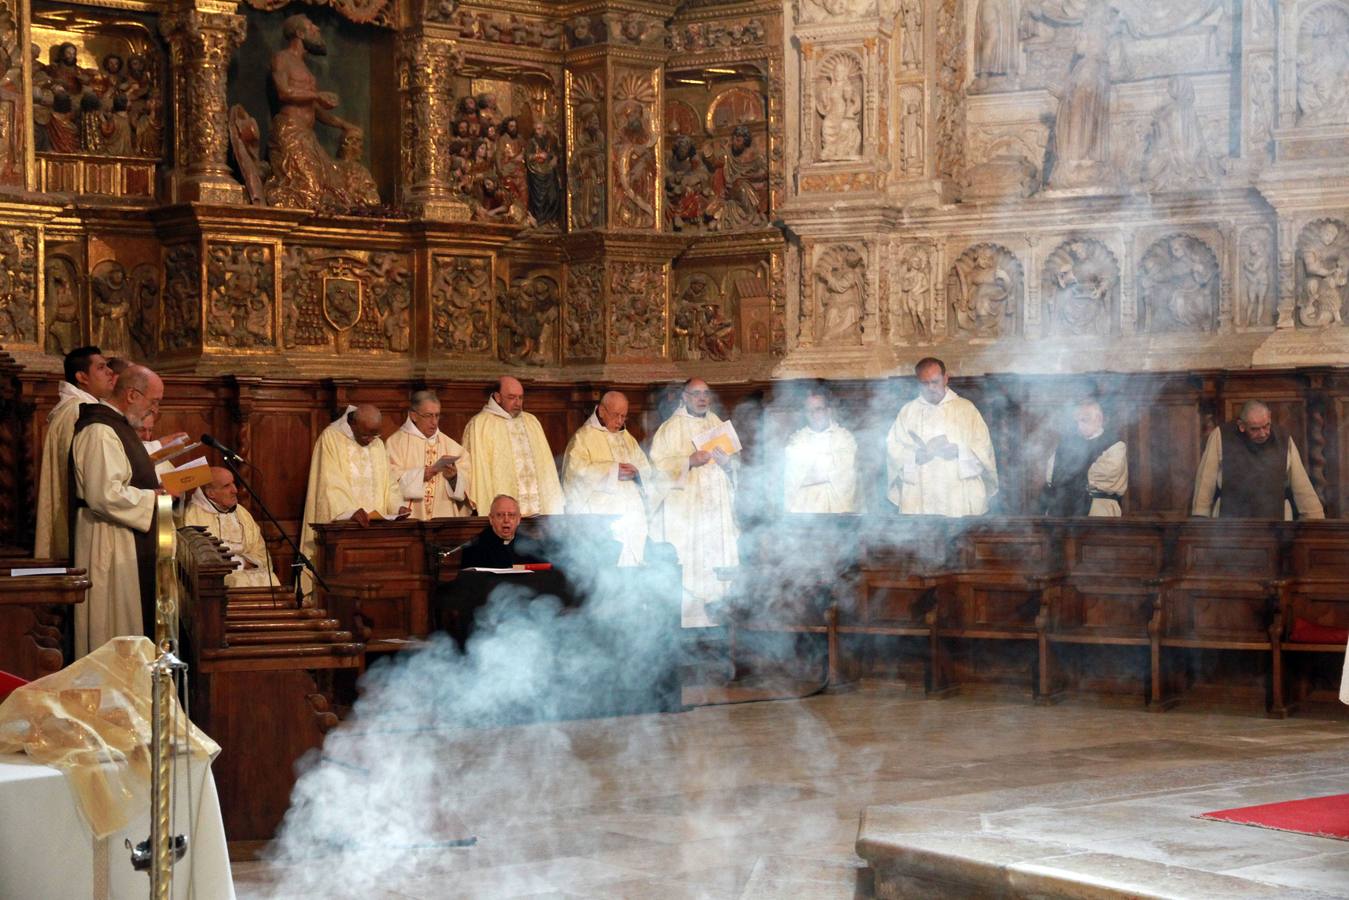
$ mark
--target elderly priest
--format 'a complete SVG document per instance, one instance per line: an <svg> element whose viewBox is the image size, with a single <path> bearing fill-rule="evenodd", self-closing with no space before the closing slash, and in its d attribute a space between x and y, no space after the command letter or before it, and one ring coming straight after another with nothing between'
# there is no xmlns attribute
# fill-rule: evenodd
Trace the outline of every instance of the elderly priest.
<svg viewBox="0 0 1349 900"><path fill-rule="evenodd" d="M66 355L64 362L64 379L59 386L59 401L49 414L46 434L44 440L38 490L37 522L34 556L39 559L69 559L71 555L69 514L67 497L69 460L75 425L82 404L95 404L111 396L117 378L97 346L78 347Z"/></svg>
<svg viewBox="0 0 1349 900"><path fill-rule="evenodd" d="M194 490L184 513L183 525L201 527L221 541L230 551L236 561L236 570L225 577L226 587L260 587L279 586L261 531L249 511L238 505L238 492L233 473L227 468L211 467L212 483Z"/></svg>
<svg viewBox="0 0 1349 900"><path fill-rule="evenodd" d="M372 519L395 518L408 515L410 511L403 503L402 491L392 473L384 443L378 435L382 416L375 406L349 406L346 413L326 428L315 444L311 461L303 519L301 551L312 560L316 545L313 524L351 520L367 527ZM312 588L310 575L305 571L301 577L304 592L309 593Z"/></svg>
<svg viewBox="0 0 1349 900"><path fill-rule="evenodd" d="M734 486L730 472L734 461L719 450L698 449L700 440L723 423L710 409L711 392L705 381L695 378L685 384L678 409L658 428L651 445L651 459L659 484L651 519L651 538L673 544L682 570L683 591L682 620L683 627L709 627L717 624L707 606L722 600L730 585L720 579L717 570L739 566L738 531L734 518Z"/></svg>
<svg viewBox="0 0 1349 900"><path fill-rule="evenodd" d="M998 489L996 462L988 429L975 405L949 389L946 368L942 361L931 357L920 360L914 368L921 394L901 409L887 437L888 498L905 514L934 515L954 517L981 515L988 510L988 502Z"/></svg>
<svg viewBox="0 0 1349 900"><path fill-rule="evenodd" d="M75 656L80 658L117 636L153 634L155 618L156 495L163 493L152 463L136 431L146 417L157 410L163 395L163 381L146 367L132 365L118 379L110 399L82 406L75 424L69 464L69 492L73 524L74 565L88 570L91 583L86 602L75 607Z"/></svg>
<svg viewBox="0 0 1349 900"><path fill-rule="evenodd" d="M1192 507L1192 515L1229 518L1293 519L1324 519L1324 508L1310 481L1291 436L1273 424L1269 407L1259 400L1249 400L1243 406L1236 421L1224 423L1210 433L1199 465Z"/></svg>
<svg viewBox="0 0 1349 900"><path fill-rule="evenodd" d="M485 408L467 423L462 443L473 455L474 463L468 490L471 497L484 498L506 495L517 498L522 516L558 514L564 512L564 499L552 453L538 419L523 410L524 390L518 379L502 375Z"/></svg>
<svg viewBox="0 0 1349 900"><path fill-rule="evenodd" d="M805 400L805 425L791 436L786 446L784 474L784 507L788 513L821 513L844 514L858 512L856 488L856 441L852 434L834 421L829 394L823 387L817 386L808 391Z"/></svg>
<svg viewBox="0 0 1349 900"><path fill-rule="evenodd" d="M629 405L625 396L615 390L603 395L595 411L569 442L563 457L562 480L566 494L566 505L569 512L617 515L612 531L623 547L619 560L619 566L642 565L648 531L645 498L646 486L651 480L651 464L634 438L625 429Z"/></svg>
<svg viewBox="0 0 1349 900"><path fill-rule="evenodd" d="M399 430L385 441L390 463L414 518L419 520L472 515L475 504L470 489L470 456L462 446L439 430L441 404L435 393L426 389L411 393L407 418Z"/></svg>
<svg viewBox="0 0 1349 900"><path fill-rule="evenodd" d="M538 563L542 560L533 551L538 550L535 542L518 536L517 532L521 519L520 507L514 497L499 495L493 500L489 510L489 524L462 549L461 569L484 568L510 568L515 565Z"/></svg>

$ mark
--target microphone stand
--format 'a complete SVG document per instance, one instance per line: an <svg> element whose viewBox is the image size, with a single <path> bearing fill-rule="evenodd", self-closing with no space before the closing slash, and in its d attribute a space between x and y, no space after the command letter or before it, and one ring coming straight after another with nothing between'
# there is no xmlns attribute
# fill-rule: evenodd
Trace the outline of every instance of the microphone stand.
<svg viewBox="0 0 1349 900"><path fill-rule="evenodd" d="M330 588L316 570L310 559L303 553L295 541L280 525L259 494L254 491L241 471L238 463L244 461L239 457L222 451L220 453L225 465L232 473L237 481L254 500L266 519L284 539L294 553L294 561L291 565L293 572L295 599L298 607L303 602L303 586L299 576L302 569L307 569L318 584L327 592Z"/></svg>

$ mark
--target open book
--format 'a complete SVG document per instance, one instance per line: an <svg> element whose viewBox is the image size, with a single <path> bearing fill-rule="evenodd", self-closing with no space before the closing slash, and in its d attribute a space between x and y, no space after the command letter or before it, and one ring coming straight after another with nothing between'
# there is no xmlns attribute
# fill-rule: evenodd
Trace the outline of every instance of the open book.
<svg viewBox="0 0 1349 900"><path fill-rule="evenodd" d="M909 430L909 434L918 449L924 451L929 455L936 456L943 447L952 444L944 433L935 435L925 441L913 430Z"/></svg>
<svg viewBox="0 0 1349 900"><path fill-rule="evenodd" d="M161 448L150 455L151 459L155 464L176 458L201 446L199 442L193 441L185 434L181 434L174 440L161 446Z"/></svg>
<svg viewBox="0 0 1349 900"><path fill-rule="evenodd" d="M182 495L196 488L212 483L213 479L209 465L204 457L200 457L192 461L162 474L160 480L165 489L176 495Z"/></svg>
<svg viewBox="0 0 1349 900"><path fill-rule="evenodd" d="M703 450L714 453L718 451L728 457L740 452L742 446L733 424L728 420L711 429L693 437L692 441L696 450Z"/></svg>

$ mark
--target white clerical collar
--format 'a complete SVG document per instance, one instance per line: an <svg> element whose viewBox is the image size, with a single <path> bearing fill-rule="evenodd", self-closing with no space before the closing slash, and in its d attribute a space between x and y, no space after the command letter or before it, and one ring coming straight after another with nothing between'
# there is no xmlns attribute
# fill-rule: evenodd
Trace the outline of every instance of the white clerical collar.
<svg viewBox="0 0 1349 900"><path fill-rule="evenodd" d="M933 404L926 400L926 398L919 396L927 405L937 407L945 405L958 397L955 391L948 387L943 396L937 403Z"/></svg>
<svg viewBox="0 0 1349 900"><path fill-rule="evenodd" d="M60 400L75 398L81 403L97 403L99 399L76 385L64 380L59 383L58 394Z"/></svg>
<svg viewBox="0 0 1349 900"><path fill-rule="evenodd" d="M489 397L488 402L484 408L485 411L499 417L507 419L513 418L496 400L494 397Z"/></svg>
<svg viewBox="0 0 1349 900"><path fill-rule="evenodd" d="M1093 441L1097 439L1102 436L1104 432L1103 428L1096 430L1091 436L1085 438L1086 441Z"/></svg>
<svg viewBox="0 0 1349 900"><path fill-rule="evenodd" d="M701 421L706 419L711 414L711 410L701 416L695 415L688 410L684 403L680 403L673 416L681 416Z"/></svg>
<svg viewBox="0 0 1349 900"><path fill-rule="evenodd" d="M332 424L345 436L355 442L356 440L351 426L349 417L357 411L355 405L348 405L346 409L338 420Z"/></svg>
<svg viewBox="0 0 1349 900"><path fill-rule="evenodd" d="M592 413L585 423L585 427L594 428L608 433L608 430L599 419L598 414L598 406Z"/></svg>
<svg viewBox="0 0 1349 900"><path fill-rule="evenodd" d="M405 421L400 427L399 431L403 432L421 439L425 441L434 441L440 434L438 429L432 436L428 437L414 424L410 414Z"/></svg>
<svg viewBox="0 0 1349 900"><path fill-rule="evenodd" d="M191 494L190 500L190 504L205 511L209 514L220 515L232 515L237 511L237 506L228 510L223 509L217 505L206 496L203 488L199 487Z"/></svg>

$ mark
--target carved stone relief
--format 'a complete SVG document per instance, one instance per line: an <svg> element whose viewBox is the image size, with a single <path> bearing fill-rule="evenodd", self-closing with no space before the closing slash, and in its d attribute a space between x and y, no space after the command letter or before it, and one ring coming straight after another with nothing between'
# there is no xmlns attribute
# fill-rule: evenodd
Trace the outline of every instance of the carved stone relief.
<svg viewBox="0 0 1349 900"><path fill-rule="evenodd" d="M708 50L742 48L761 46L767 42L768 30L763 19L754 17L742 19L693 22L674 27L669 39L669 47L676 52L699 52Z"/></svg>
<svg viewBox="0 0 1349 900"><path fill-rule="evenodd" d="M571 116L571 135L568 171L568 195L572 229L601 228L605 223L607 168L608 155L605 134L605 89L600 77L593 72L574 77L570 84L568 109Z"/></svg>
<svg viewBox="0 0 1349 900"><path fill-rule="evenodd" d="M763 94L736 85L703 100L707 92L700 89L686 100L673 97L666 102L667 154L663 185L665 196L664 218L666 230L682 232L726 232L760 228L768 223L769 183L770 177L768 161L761 149L767 141ZM700 115L694 104L706 105L706 115ZM667 87L667 96L677 92Z"/></svg>
<svg viewBox="0 0 1349 900"><path fill-rule="evenodd" d="M838 51L825 58L816 71L814 82L815 111L818 157L821 161L836 161L855 160L861 157L863 137L862 120L865 93L864 68L861 58L851 52Z"/></svg>
<svg viewBox="0 0 1349 900"><path fill-rule="evenodd" d="M557 362L557 324L560 293L557 280L550 275L535 274L514 279L506 289L499 290L497 319L498 333L498 355L502 361L519 365L547 365Z"/></svg>
<svg viewBox="0 0 1349 900"><path fill-rule="evenodd" d="M693 272L684 275L677 285L671 325L673 359L679 360L700 360L727 361L734 357L736 349L743 343L742 336L738 336L731 308L731 288L724 296L715 278L707 272Z"/></svg>
<svg viewBox="0 0 1349 900"><path fill-rule="evenodd" d="M666 324L666 297L664 268L661 264L640 262L620 262L612 265L609 271L610 327L609 336L610 358L645 359L663 358L665 354Z"/></svg>
<svg viewBox="0 0 1349 900"><path fill-rule="evenodd" d="M1240 301L1237 305L1236 322L1238 326L1252 328L1272 324L1273 305L1270 301L1274 273L1273 250L1273 234L1266 225L1246 229L1242 237L1239 252L1239 261L1241 284Z"/></svg>
<svg viewBox="0 0 1349 900"><path fill-rule="evenodd" d="M1017 4L1014 0L977 0L974 40L974 82L970 90L987 90L1000 80L1015 77L1018 71L1019 44L1018 39Z"/></svg>
<svg viewBox="0 0 1349 900"><path fill-rule="evenodd" d="M1221 173L1221 167L1209 150L1195 106L1194 85L1187 76L1172 76L1167 83L1168 100L1154 111L1143 149L1139 180L1153 190L1192 190L1211 184Z"/></svg>
<svg viewBox="0 0 1349 900"><path fill-rule="evenodd" d="M329 350L339 353L354 350L406 353L411 350L411 261L409 255L390 251L365 251L290 245L282 253L283 339L285 348Z"/></svg>
<svg viewBox="0 0 1349 900"><path fill-rule="evenodd" d="M1213 250L1199 238L1186 234L1174 233L1165 236L1153 243L1144 255L1138 267L1138 279L1141 308L1140 326L1147 331L1156 333L1177 331L1210 332L1216 329L1219 300L1220 278L1218 259Z"/></svg>
<svg viewBox="0 0 1349 900"><path fill-rule="evenodd" d="M1349 124L1349 7L1333 0L1317 4L1301 4L1308 10L1300 20L1297 37L1297 120L1299 125L1326 125Z"/></svg>
<svg viewBox="0 0 1349 900"><path fill-rule="evenodd" d="M916 72L921 70L923 62L923 0L900 0L899 11L899 65L901 72Z"/></svg>
<svg viewBox="0 0 1349 900"><path fill-rule="evenodd" d="M925 139L923 92L920 85L908 85L901 88L898 93L901 120L900 133L900 166L901 174L906 177L922 177L924 173Z"/></svg>
<svg viewBox="0 0 1349 900"><path fill-rule="evenodd" d="M61 356L86 343L82 336L81 285L79 274L84 268L82 248L76 243L66 245L47 245L44 261L44 307L46 318L46 352Z"/></svg>
<svg viewBox="0 0 1349 900"><path fill-rule="evenodd" d="M813 268L813 289L818 318L816 326L817 344L832 345L861 343L867 309L867 268L865 248L851 244L834 244L819 250Z"/></svg>
<svg viewBox="0 0 1349 900"><path fill-rule="evenodd" d="M1089 238L1078 238L1063 242L1046 257L1041 281L1041 296L1045 305L1047 329L1050 333L1072 335L1105 335L1114 332L1114 314L1118 307L1120 286L1119 264L1112 252L1100 241Z"/></svg>
<svg viewBox="0 0 1349 900"><path fill-rule="evenodd" d="M567 291L565 301L563 347L567 361L590 362L602 360L604 355L605 336L603 283L604 269L602 264L591 262L569 266L567 277Z"/></svg>
<svg viewBox="0 0 1349 900"><path fill-rule="evenodd" d="M494 11L468 10L455 10L455 4L443 2L429 6L426 16L429 20L449 25L460 39L521 47L529 47L555 51L562 49L564 28L560 23L541 18L526 17Z"/></svg>
<svg viewBox="0 0 1349 900"><path fill-rule="evenodd" d="M899 336L925 342L932 340L934 332L932 317L933 289L932 266L932 248L923 244L900 245L895 266L898 303L892 318L894 331Z"/></svg>
<svg viewBox="0 0 1349 900"><path fill-rule="evenodd" d="M21 20L22 11L19 0L0 0L0 184L20 186L25 185L26 151L24 121L25 111L23 73L23 48Z"/></svg>
<svg viewBox="0 0 1349 900"><path fill-rule="evenodd" d="M1016 333L1019 311L1024 298L1024 277L1021 263L1008 248L993 243L980 243L965 250L954 262L947 277L947 301L950 307L949 325L953 335L979 338L1008 336Z"/></svg>
<svg viewBox="0 0 1349 900"><path fill-rule="evenodd" d="M160 326L159 345L161 350L170 351L187 349L199 344L201 336L201 262L200 251L196 245L186 243L167 247L164 252L165 286Z"/></svg>
<svg viewBox="0 0 1349 900"><path fill-rule="evenodd" d="M965 122L964 88L966 77L965 30L961 4L956 0L940 0L936 10L936 88L933 95L934 125L933 143L935 176L952 179L964 164Z"/></svg>
<svg viewBox="0 0 1349 900"><path fill-rule="evenodd" d="M1303 327L1316 328L1342 324L1349 283L1349 228L1343 220L1324 218L1312 222L1303 229L1297 240L1297 324Z"/></svg>
<svg viewBox="0 0 1349 900"><path fill-rule="evenodd" d="M150 322L159 297L159 274L155 266L145 263L133 266L130 271L118 260L103 260L90 271L92 339L106 354L146 359L150 357L153 345Z"/></svg>
<svg viewBox="0 0 1349 900"><path fill-rule="evenodd" d="M29 344L37 342L37 235L32 229L6 228L0 229L0 341Z"/></svg>
<svg viewBox="0 0 1349 900"><path fill-rule="evenodd" d="M491 262L489 258L433 255L431 266L431 286L432 348L460 355L487 355L492 350L492 291Z"/></svg>
<svg viewBox="0 0 1349 900"><path fill-rule="evenodd" d="M1247 86L1249 121L1245 134L1245 146L1248 152L1268 152L1275 125L1275 92L1274 59L1272 55L1263 54L1251 57L1247 75Z"/></svg>
<svg viewBox="0 0 1349 900"><path fill-rule="evenodd" d="M610 44L637 47L665 47L669 35L663 21L651 16L632 13L606 13L603 17Z"/></svg>
<svg viewBox="0 0 1349 900"><path fill-rule="evenodd" d="M876 0L797 0L797 21L802 24L852 19L874 14L876 9Z"/></svg>
<svg viewBox="0 0 1349 900"><path fill-rule="evenodd" d="M207 259L207 316L206 335L208 343L233 348L266 348L275 346L274 319L275 277L273 247L269 245L229 243L209 245Z"/></svg>
<svg viewBox="0 0 1349 900"><path fill-rule="evenodd" d="M613 171L615 195L613 226L627 228L651 228L656 226L656 189L658 170L655 150L659 136L654 123L657 91L652 74L647 72L627 71L617 75L614 92L613 119L614 136Z"/></svg>

